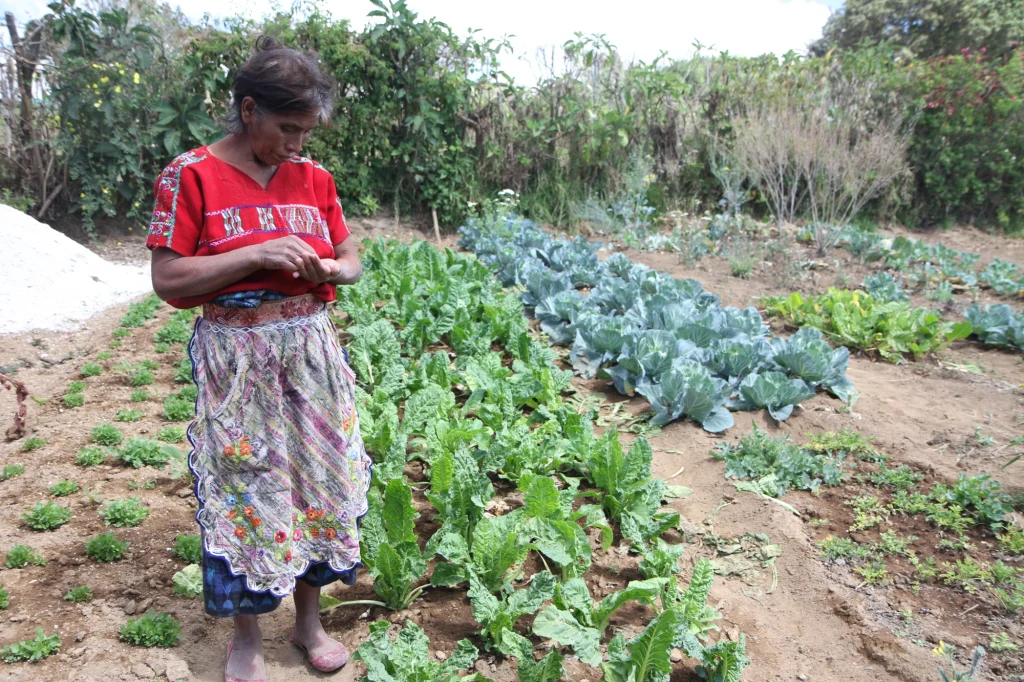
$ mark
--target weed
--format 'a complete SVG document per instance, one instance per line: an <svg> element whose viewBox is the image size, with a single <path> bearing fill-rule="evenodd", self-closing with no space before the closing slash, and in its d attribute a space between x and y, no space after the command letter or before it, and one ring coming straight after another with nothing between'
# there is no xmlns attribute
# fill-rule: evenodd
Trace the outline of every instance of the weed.
<svg viewBox="0 0 1024 682"><path fill-rule="evenodd" d="M901 608L899 612L900 617L904 624L908 626L912 625L913 621L913 610L909 608Z"/></svg>
<svg viewBox="0 0 1024 682"><path fill-rule="evenodd" d="M92 440L100 445L115 446L121 443L123 439L123 433L111 424L103 424L95 427L92 432Z"/></svg>
<svg viewBox="0 0 1024 682"><path fill-rule="evenodd" d="M31 528L38 531L46 531L53 530L67 523L72 518L69 508L61 506L51 501L37 503L27 512L21 515L22 520Z"/></svg>
<svg viewBox="0 0 1024 682"><path fill-rule="evenodd" d="M828 518L816 518L809 521L809 525L813 528L817 529L828 525L832 521Z"/></svg>
<svg viewBox="0 0 1024 682"><path fill-rule="evenodd" d="M180 443L186 440L186 431L184 428L177 426L168 426L161 429L157 435L157 439L166 443Z"/></svg>
<svg viewBox="0 0 1024 682"><path fill-rule="evenodd" d="M1003 550L1011 554L1021 555L1024 554L1024 532L1018 527L1009 523L1005 528L1003 533L997 536L1000 545Z"/></svg>
<svg viewBox="0 0 1024 682"><path fill-rule="evenodd" d="M93 363L86 363L81 366L80 372L81 376L87 378L101 375L103 373L103 369L99 364ZM103 351L100 353L107 353L108 358L110 354L106 351ZM97 359L101 359L98 354Z"/></svg>
<svg viewBox="0 0 1024 682"><path fill-rule="evenodd" d="M46 636L42 628L37 627L35 639L18 642L0 649L0 656L6 663L25 662L35 662L59 652L61 641L58 635Z"/></svg>
<svg viewBox="0 0 1024 682"><path fill-rule="evenodd" d="M982 432L982 428L980 425L976 425L974 429L974 440L976 445L980 447L988 447L997 445L996 439L990 435L984 435Z"/></svg>
<svg viewBox="0 0 1024 682"><path fill-rule="evenodd" d="M9 594L4 585L0 585L0 610L8 609L10 598Z"/></svg>
<svg viewBox="0 0 1024 682"><path fill-rule="evenodd" d="M45 439L38 437L27 438L22 445L21 452L29 452L37 450L47 445L49 443Z"/></svg>
<svg viewBox="0 0 1024 682"><path fill-rule="evenodd" d="M169 614L162 612L148 612L137 618L131 619L119 629L119 639L126 643L148 647L172 647L177 645L182 639L180 632L181 628L180 623Z"/></svg>
<svg viewBox="0 0 1024 682"><path fill-rule="evenodd" d="M86 467L99 465L104 463L106 459L106 452L104 448L94 446L90 446L85 448L77 454L75 463L79 466Z"/></svg>
<svg viewBox="0 0 1024 682"><path fill-rule="evenodd" d="M0 470L0 481L4 481L19 476L25 472L25 466L18 464L9 464L3 466L2 470Z"/></svg>
<svg viewBox="0 0 1024 682"><path fill-rule="evenodd" d="M120 560L124 555L129 545L127 541L119 541L113 531L109 531L98 535L86 542L86 552L89 557L101 562L106 563Z"/></svg>
<svg viewBox="0 0 1024 682"><path fill-rule="evenodd" d="M173 550L173 554L188 564L199 564L201 561L201 539L199 535L178 534L175 539Z"/></svg>
<svg viewBox="0 0 1024 682"><path fill-rule="evenodd" d="M1000 632L991 636L989 644L989 649L995 653L1001 653L1009 651L1015 651L1019 650L1019 646L1013 643L1010 639L1008 633L1004 632Z"/></svg>
<svg viewBox="0 0 1024 682"><path fill-rule="evenodd" d="M96 359L100 361L104 361L108 360L112 358L112 352L105 350L97 352Z"/></svg>
<svg viewBox="0 0 1024 682"><path fill-rule="evenodd" d="M151 466L161 469L165 467L170 457L169 451L176 449L172 446L162 445L156 440L141 438L131 438L125 442L124 446L115 456L124 464L139 468L146 466Z"/></svg>
<svg viewBox="0 0 1024 682"><path fill-rule="evenodd" d="M80 585L71 588L64 596L64 600L75 603L91 602L94 598L93 591L88 586Z"/></svg>
<svg viewBox="0 0 1024 682"><path fill-rule="evenodd" d="M933 651L933 655L945 657L951 672L947 675L943 665L938 668L943 682L972 682L980 667L981 662L985 654L984 648L980 646L976 647L972 653L970 668L958 672L956 665L956 648L940 640L939 645Z"/></svg>
<svg viewBox="0 0 1024 682"><path fill-rule="evenodd" d="M139 497L124 498L108 501L100 511L100 515L108 526L112 525L116 527L134 527L140 525L150 512L142 503Z"/></svg>
<svg viewBox="0 0 1024 682"><path fill-rule="evenodd" d="M145 413L143 411L134 409L120 409L115 416L115 421L122 422L135 422L140 420L145 417Z"/></svg>
<svg viewBox="0 0 1024 682"><path fill-rule="evenodd" d="M8 568L22 568L28 565L46 566L46 562L36 550L24 545L14 545L7 553L5 559L5 566Z"/></svg>
<svg viewBox="0 0 1024 682"><path fill-rule="evenodd" d="M62 401L65 407L70 408L75 408L83 406L86 398L80 393L71 393L63 396Z"/></svg>
<svg viewBox="0 0 1024 682"><path fill-rule="evenodd" d="M952 564L946 563L944 572L938 577L946 584L958 586L966 592L973 593L979 585L986 585L992 582L991 570L987 564L979 563L969 556Z"/></svg>
<svg viewBox="0 0 1024 682"><path fill-rule="evenodd" d="M148 391L144 388L136 388L132 393L130 397L130 402L144 402L150 400L150 395Z"/></svg>
<svg viewBox="0 0 1024 682"><path fill-rule="evenodd" d="M866 438L852 428L846 427L838 433L828 432L811 435L808 444L803 447L813 452L835 456L843 455L847 457L855 457L863 461L879 463L888 459L885 455L877 452L871 445L871 437Z"/></svg>
<svg viewBox="0 0 1024 682"><path fill-rule="evenodd" d="M167 420L176 422L191 421L195 414L195 402L180 394L171 394L166 397L164 403L164 415Z"/></svg>
<svg viewBox="0 0 1024 682"><path fill-rule="evenodd" d="M69 495L79 491L81 487L74 481L65 479L60 481L49 489L50 494L56 497L61 497Z"/></svg>

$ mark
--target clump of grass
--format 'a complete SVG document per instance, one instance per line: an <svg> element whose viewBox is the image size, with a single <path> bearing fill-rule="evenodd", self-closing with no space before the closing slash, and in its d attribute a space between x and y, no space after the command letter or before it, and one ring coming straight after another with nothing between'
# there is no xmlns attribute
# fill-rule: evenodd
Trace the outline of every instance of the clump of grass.
<svg viewBox="0 0 1024 682"><path fill-rule="evenodd" d="M61 641L58 635L46 636L42 628L37 627L35 639L18 642L0 649L0 656L6 663L25 662L35 662L59 652Z"/></svg>
<svg viewBox="0 0 1024 682"><path fill-rule="evenodd" d="M133 527L138 526L148 517L149 509L143 505L139 497L110 500L101 509L99 513L101 517L108 526L123 527Z"/></svg>
<svg viewBox="0 0 1024 682"><path fill-rule="evenodd" d="M132 393L130 397L130 402L144 402L150 400L150 395L148 391L144 388L136 388Z"/></svg>
<svg viewBox="0 0 1024 682"><path fill-rule="evenodd" d="M93 363L84 363L80 369L80 373L82 377L93 377L101 375L103 373L103 369L99 364ZM110 358L110 353L106 351L102 351L97 354L97 359L103 360ZM104 353L106 353L106 358L100 358L99 356Z"/></svg>
<svg viewBox="0 0 1024 682"><path fill-rule="evenodd" d="M6 568L17 569L23 568L28 565L46 566L46 562L38 552L32 548L24 545L14 545L8 551L5 558L5 564Z"/></svg>
<svg viewBox="0 0 1024 682"><path fill-rule="evenodd" d="M92 432L92 440L100 445L115 446L121 443L123 439L123 433L111 424L103 424L95 427Z"/></svg>
<svg viewBox="0 0 1024 682"><path fill-rule="evenodd" d="M4 481L19 476L25 472L25 466L20 464L9 464L3 466L2 470L0 470L0 481Z"/></svg>
<svg viewBox="0 0 1024 682"><path fill-rule="evenodd" d="M61 497L69 495L79 491L81 487L74 481L65 479L60 481L49 489L50 494L56 497Z"/></svg>
<svg viewBox="0 0 1024 682"><path fill-rule="evenodd" d="M37 450L47 445L49 443L45 439L38 437L32 437L24 441L21 448L21 452L29 452Z"/></svg>
<svg viewBox="0 0 1024 682"><path fill-rule="evenodd" d="M93 592L88 586L80 585L71 588L64 596L64 600L74 603L80 603L92 601L94 597Z"/></svg>
<svg viewBox="0 0 1024 682"><path fill-rule="evenodd" d="M104 463L106 459L106 452L104 448L93 446L89 446L80 451L76 457L76 465L84 467L96 466Z"/></svg>
<svg viewBox="0 0 1024 682"><path fill-rule="evenodd" d="M37 503L27 512L20 516L28 527L38 531L46 531L53 530L67 523L72 518L69 508L61 506L51 501Z"/></svg>
<svg viewBox="0 0 1024 682"><path fill-rule="evenodd" d="M109 531L98 535L86 542L86 552L88 556L100 562L107 563L119 560L123 557L129 545L127 541L118 540L113 531Z"/></svg>
<svg viewBox="0 0 1024 682"><path fill-rule="evenodd" d="M188 564L197 564L201 563L201 539L199 535L177 534L172 548L174 555Z"/></svg>
<svg viewBox="0 0 1024 682"><path fill-rule="evenodd" d="M115 421L122 422L135 422L140 420L145 417L145 413L143 411L134 409L120 409L115 416Z"/></svg>
<svg viewBox="0 0 1024 682"><path fill-rule="evenodd" d="M181 628L180 623L169 614L162 612L154 612L150 611L137 618L131 619L119 629L119 639L126 643L148 647L172 647L177 645L182 639L180 632Z"/></svg>
<svg viewBox="0 0 1024 682"><path fill-rule="evenodd" d="M185 441L187 434L185 429L178 426L168 426L161 429L157 435L157 439L163 442L177 444Z"/></svg>

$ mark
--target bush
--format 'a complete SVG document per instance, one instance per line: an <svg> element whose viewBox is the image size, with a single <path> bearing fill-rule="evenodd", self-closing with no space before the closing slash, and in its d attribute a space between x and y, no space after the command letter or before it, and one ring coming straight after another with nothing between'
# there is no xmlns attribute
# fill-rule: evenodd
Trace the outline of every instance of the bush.
<svg viewBox="0 0 1024 682"><path fill-rule="evenodd" d="M28 565L46 566L46 562L36 550L24 545L14 545L7 553L5 559L5 566L8 568L22 568Z"/></svg>
<svg viewBox="0 0 1024 682"><path fill-rule="evenodd" d="M21 452L30 452L44 447L48 443L45 439L37 437L32 437L24 441L21 448Z"/></svg>
<svg viewBox="0 0 1024 682"><path fill-rule="evenodd" d="M9 464L3 466L2 470L0 470L0 481L5 481L23 474L26 466L18 464Z"/></svg>
<svg viewBox="0 0 1024 682"><path fill-rule="evenodd" d="M60 497L70 495L80 490L79 485L74 481L65 479L60 481L49 489L50 494L56 497Z"/></svg>
<svg viewBox="0 0 1024 682"><path fill-rule="evenodd" d="M86 552L89 557L101 562L106 563L120 560L124 555L129 545L127 541L119 541L113 531L109 531L104 533L100 534L86 542Z"/></svg>
<svg viewBox="0 0 1024 682"><path fill-rule="evenodd" d="M122 625L119 631L119 639L126 643L148 647L172 647L177 645L182 639L180 632L181 624L169 614L161 612L147 612L138 618L130 619L126 624Z"/></svg>
<svg viewBox="0 0 1024 682"><path fill-rule="evenodd" d="M123 527L133 527L138 526L148 517L149 509L142 504L139 497L125 498L108 501L98 513L108 526Z"/></svg>
<svg viewBox="0 0 1024 682"><path fill-rule="evenodd" d="M115 446L121 443L123 439L123 433L111 424L103 424L95 427L92 432L92 440L100 445Z"/></svg>
<svg viewBox="0 0 1024 682"><path fill-rule="evenodd" d="M22 520L31 528L38 531L46 531L53 530L67 523L72 518L69 508L63 507L51 501L37 503L26 513L21 516Z"/></svg>
<svg viewBox="0 0 1024 682"><path fill-rule="evenodd" d="M74 603L79 603L92 601L94 597L93 592L88 586L80 585L71 588L64 596L64 600Z"/></svg>
<svg viewBox="0 0 1024 682"><path fill-rule="evenodd" d="M35 662L59 652L61 641L58 635L46 636L42 628L37 627L35 639L22 641L0 649L0 656L6 663L25 662Z"/></svg>
<svg viewBox="0 0 1024 682"><path fill-rule="evenodd" d="M178 534L175 539L173 550L173 554L188 564L200 564L202 556L201 537L197 535Z"/></svg>
<svg viewBox="0 0 1024 682"><path fill-rule="evenodd" d="M101 375L103 371L102 367L98 364L92 363L84 363L80 370L81 377L92 377ZM109 353L107 353L107 357L109 358ZM101 353L105 353L105 351L101 351ZM98 354L97 358L100 359Z"/></svg>
<svg viewBox="0 0 1024 682"><path fill-rule="evenodd" d="M76 465L84 467L95 466L105 463L106 458L106 450L100 447L90 446L80 451L76 457Z"/></svg>

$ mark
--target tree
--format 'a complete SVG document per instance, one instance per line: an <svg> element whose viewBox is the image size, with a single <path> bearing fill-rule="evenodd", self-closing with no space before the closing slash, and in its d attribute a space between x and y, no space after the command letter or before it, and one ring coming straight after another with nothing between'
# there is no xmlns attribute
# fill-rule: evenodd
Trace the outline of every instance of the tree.
<svg viewBox="0 0 1024 682"><path fill-rule="evenodd" d="M851 48L865 42L875 44L886 41L906 47L915 57L922 58L959 53L962 48L979 49L983 47L997 54L1012 46L1013 42L1024 42L1024 3L1019 0L846 0L844 8L833 14L823 29L823 37L808 47L812 55L821 56L835 48Z"/></svg>

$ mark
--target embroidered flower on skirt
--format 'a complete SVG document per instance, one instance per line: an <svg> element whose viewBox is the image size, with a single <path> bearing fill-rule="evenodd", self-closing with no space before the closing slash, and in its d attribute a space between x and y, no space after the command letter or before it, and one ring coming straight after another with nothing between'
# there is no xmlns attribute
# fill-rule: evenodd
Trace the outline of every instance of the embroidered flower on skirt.
<svg viewBox="0 0 1024 682"><path fill-rule="evenodd" d="M189 346L199 392L196 420L189 430L195 447L189 461L196 478L200 509L197 515L207 553L225 559L232 573L244 576L249 590L283 596L293 591L295 579L311 564L322 563L341 573L359 565L358 519L366 512L371 463L360 436L354 400L354 376L337 341L335 328L323 302L311 295L264 302L258 307L227 309L207 303Z"/></svg>

